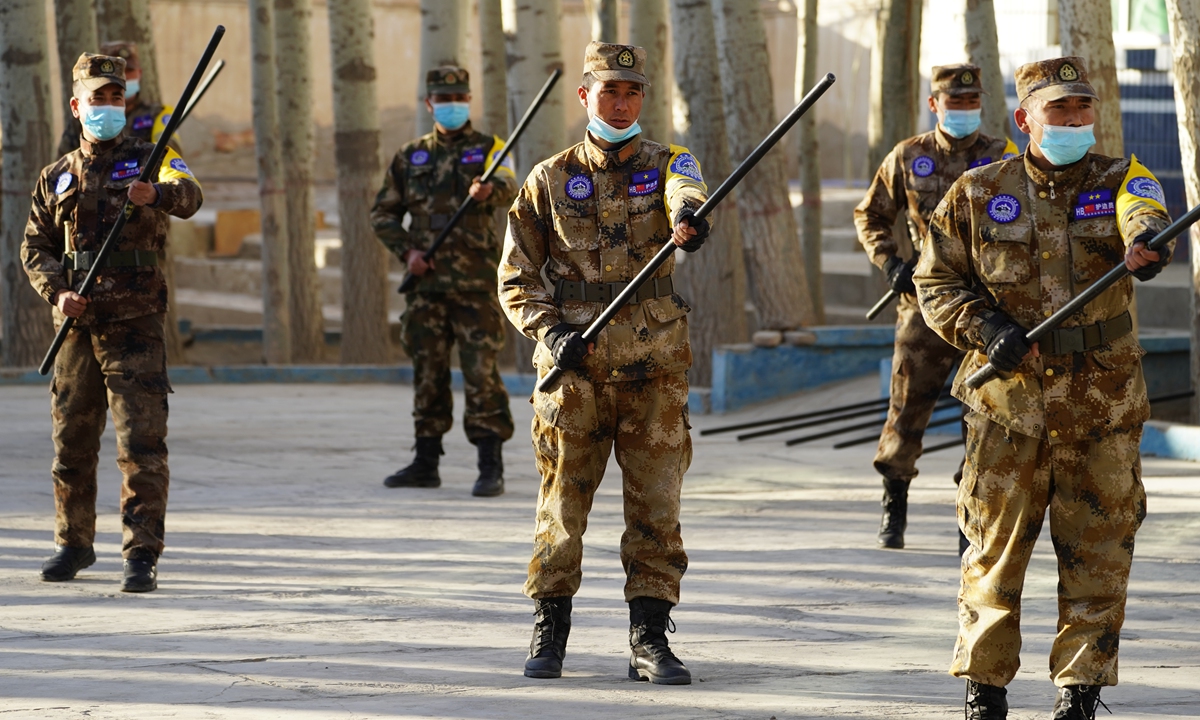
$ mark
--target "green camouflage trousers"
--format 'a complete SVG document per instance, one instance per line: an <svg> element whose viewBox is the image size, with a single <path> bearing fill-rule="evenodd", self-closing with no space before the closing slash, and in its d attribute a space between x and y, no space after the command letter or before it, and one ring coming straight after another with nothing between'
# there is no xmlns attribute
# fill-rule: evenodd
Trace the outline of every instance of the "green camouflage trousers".
<svg viewBox="0 0 1200 720"><path fill-rule="evenodd" d="M167 432L169 382L166 374L163 313L126 320L72 328L57 356L51 390L55 457L52 467L56 511L55 544L76 547L93 545L95 535L98 457L107 409L111 408L117 439L117 464L123 475L120 503L124 557L149 551L157 558L164 548L164 524L169 482Z"/></svg>
<svg viewBox="0 0 1200 720"><path fill-rule="evenodd" d="M406 352L412 360L414 373L414 409L415 433L417 437L443 436L452 426L453 397L451 389L451 347L457 342L466 400L464 428L467 438L473 442L493 434L506 441L513 436L513 424L507 392L499 373L497 357L505 342L505 321L496 293L411 293L402 319L402 341Z"/></svg>
<svg viewBox="0 0 1200 720"><path fill-rule="evenodd" d="M536 463L542 478L537 509L535 543L524 592L532 598L573 596L580 587L583 537L592 503L613 449L622 472L625 530L621 539L620 556L626 575L625 598L650 597L678 604L680 583L688 563L681 536L680 501L683 477L693 458L687 417L688 383L685 373L624 382L592 383L570 372L553 392L533 394L532 437Z"/></svg>
<svg viewBox="0 0 1200 720"><path fill-rule="evenodd" d="M898 316L890 386L890 400L887 419L881 434L874 465L881 475L892 480L911 480L919 474L915 463L922 453L923 436L946 381L962 353L944 340L926 325L913 295L901 294L898 301Z"/></svg>
<svg viewBox="0 0 1200 720"><path fill-rule="evenodd" d="M968 414L967 462L957 498L959 523L971 546L962 557L962 582L958 601L960 628L950 674L991 685L1006 686L1019 670L1021 597L1025 571L1048 508L1053 545L1058 559L1058 630L1049 659L1051 677L1056 685L1116 685L1119 636L1124 619L1127 588L1136 532L1146 514L1146 498L1140 478L1140 427L1129 434L1113 434L1098 440L1055 444L1013 432L977 413Z"/></svg>

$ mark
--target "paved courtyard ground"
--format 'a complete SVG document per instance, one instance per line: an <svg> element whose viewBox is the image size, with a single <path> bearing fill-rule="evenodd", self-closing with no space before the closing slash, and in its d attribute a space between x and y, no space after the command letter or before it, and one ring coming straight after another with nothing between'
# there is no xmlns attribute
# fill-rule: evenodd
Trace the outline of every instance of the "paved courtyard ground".
<svg viewBox="0 0 1200 720"><path fill-rule="evenodd" d="M519 434L506 448L508 493L499 499L471 498L475 454L457 426L448 438L441 490L387 490L380 479L409 460L411 388L398 386L181 386L171 400L171 498L159 591L144 596L120 594L118 486L110 428L101 460L98 563L69 584L42 583L37 570L51 549L52 509L48 398L44 388L0 387L0 718L456 718L664 718L961 718L963 684L945 674L956 629L957 558L951 477L959 449L929 455L913 487L907 550L875 549L880 483L870 467L872 446L834 451L828 443L786 448L778 438L737 444L730 436L699 438L684 490L683 533L691 561L671 643L698 680L689 687L652 687L625 679L627 615L617 548L621 527L619 474L613 463L593 510L566 669L560 680L529 680L521 675L532 623L532 604L520 592L531 542L536 485L528 434L531 410L524 398L513 398ZM1200 717L1200 464L1148 459L1144 470L1151 512L1139 536L1118 685L1103 694L1116 719ZM1054 631L1056 576L1047 531L1025 585L1023 670L1010 688L1013 719L1047 718L1053 695L1045 661ZM878 380L864 379L731 416L694 418L696 428L872 398Z"/></svg>

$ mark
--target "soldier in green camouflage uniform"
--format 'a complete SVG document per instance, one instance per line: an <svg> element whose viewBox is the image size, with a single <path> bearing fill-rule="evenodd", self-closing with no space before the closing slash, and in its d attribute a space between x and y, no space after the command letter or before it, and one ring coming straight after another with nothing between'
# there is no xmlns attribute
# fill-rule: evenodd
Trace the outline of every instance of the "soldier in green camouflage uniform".
<svg viewBox="0 0 1200 720"><path fill-rule="evenodd" d="M533 446L541 481L534 550L524 591L534 600L538 618L524 674L531 677L559 677L570 625L571 599L580 586L583 537L592 500L613 451L622 470L626 524L620 555L627 577L624 597L630 605L631 678L674 684L690 683L688 669L669 651L665 634L687 564L679 524L681 484L691 459L686 372L691 363L686 314L690 308L672 287L672 258L611 321L592 346L585 345L580 333L654 256L671 240L690 251L698 249L707 233L707 224L691 216L707 195L697 159L684 147L661 145L642 138L636 122L648 82L643 73L644 49L592 42L587 49L584 80L577 92L591 119L584 141L534 167L509 213L509 228L500 269L499 294L509 318L523 334L539 342L534 359L541 375L555 365L568 371L555 389L534 393Z"/></svg>
<svg viewBox="0 0 1200 720"><path fill-rule="evenodd" d="M917 304L911 275L916 261L902 259L892 230L899 215L905 213L915 251L919 254L932 213L952 183L968 169L1015 156L1018 149L1004 138L993 138L978 131L982 89L978 66L962 64L932 68L930 110L939 116L939 125L931 131L902 141L885 157L866 195L854 212L859 239L874 264L886 273L890 285L899 295L888 417L882 432L873 466L884 477L883 515L878 543L887 548L904 548L908 487L918 472L916 462L921 453L923 435L949 374L962 353L927 328Z"/></svg>
<svg viewBox="0 0 1200 720"><path fill-rule="evenodd" d="M124 59L84 53L74 67L73 113L83 120L82 146L41 171L20 255L32 285L54 308L56 326L67 316L77 319L56 358L51 392L55 457L52 469L56 503L55 554L43 567L44 580L69 580L94 561L96 469L106 409L111 408L117 436L118 464L124 477L121 498L125 568L124 590L138 592L156 589L156 562L164 547L164 523L169 477L166 444L169 387L163 338L168 289L157 259L166 239L170 215L187 219L202 203L202 189L178 154L169 149L153 184L136 181L154 146L127 134L123 117ZM76 293L127 199L136 205L113 252L109 255L89 299Z"/></svg>
<svg viewBox="0 0 1200 720"><path fill-rule="evenodd" d="M495 496L504 493L501 444L512 436L513 426L508 397L496 363L505 338L504 319L494 292L501 243L494 226L494 209L511 201L518 185L507 159L486 185L478 180L503 143L499 138L474 131L468 118L469 78L466 70L448 65L430 70L427 79L427 109L434 115L436 130L402 147L390 165L372 211L372 221L377 237L421 279L406 297L407 305L402 320L402 342L413 362L416 457L413 463L384 480L387 487L439 487L438 465L442 436L452 427L451 345L458 344L466 398L464 429L469 440L477 446L480 475L472 492L477 496ZM422 255L469 193L476 201L427 265ZM406 229L403 223L407 214L412 219Z"/></svg>
<svg viewBox="0 0 1200 720"><path fill-rule="evenodd" d="M1050 654L1051 677L1060 690L1053 717L1060 720L1092 719L1101 687L1117 683L1117 654L1136 530L1145 516L1146 500L1140 477L1139 441L1149 409L1140 360L1144 353L1132 331L1132 279L1122 279L1036 345L1026 343L1025 333L1122 261L1140 281L1152 278L1170 258L1146 250L1144 243L1169 223L1161 186L1140 162L1091 154L1095 95L1081 58L1067 57L1024 65L1017 72L1017 125L1033 139L1026 154L970 171L952 187L936 211L915 278L921 308L932 329L967 353L953 391L969 407L967 461L958 496L959 522L971 545L963 557L959 608L960 628L951 674L968 679L970 718L1004 718L1007 707L1004 688L1019 670L1020 599L1026 567L1047 510L1058 563L1059 629ZM973 391L962 380L989 361L1002 377Z"/></svg>

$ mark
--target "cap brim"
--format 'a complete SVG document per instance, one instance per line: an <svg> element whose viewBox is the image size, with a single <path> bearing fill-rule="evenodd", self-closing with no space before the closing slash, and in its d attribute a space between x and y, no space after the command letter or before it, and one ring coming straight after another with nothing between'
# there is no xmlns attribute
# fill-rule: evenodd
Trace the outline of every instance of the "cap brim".
<svg viewBox="0 0 1200 720"><path fill-rule="evenodd" d="M635 82L648 87L651 85L645 76L629 70L597 70L590 73L598 80L603 81L626 81Z"/></svg>
<svg viewBox="0 0 1200 720"><path fill-rule="evenodd" d="M1090 83L1063 83L1051 85L1034 91L1027 97L1035 97L1044 102L1048 102L1074 96L1082 96L1100 100Z"/></svg>
<svg viewBox="0 0 1200 720"><path fill-rule="evenodd" d="M956 87L937 91L952 96L960 96L973 94L982 95L987 95L988 93L982 89L970 87Z"/></svg>
<svg viewBox="0 0 1200 720"><path fill-rule="evenodd" d="M427 94L431 96L435 95L464 94L470 94L470 89L469 85L439 85L432 87L427 87Z"/></svg>
<svg viewBox="0 0 1200 720"><path fill-rule="evenodd" d="M89 91L93 91L110 84L118 84L122 89L126 89L126 81L122 78L118 78L114 76L103 76L99 77L85 78L76 81Z"/></svg>

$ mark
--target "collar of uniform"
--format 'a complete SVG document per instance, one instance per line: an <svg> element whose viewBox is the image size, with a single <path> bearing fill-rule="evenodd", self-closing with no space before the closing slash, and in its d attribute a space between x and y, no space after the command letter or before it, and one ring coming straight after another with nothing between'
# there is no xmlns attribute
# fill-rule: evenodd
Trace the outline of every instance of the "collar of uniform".
<svg viewBox="0 0 1200 720"><path fill-rule="evenodd" d="M125 139L126 133L123 129L118 136L110 140L95 142L88 141L82 133L80 139L80 148L84 156L89 157L93 157L111 150L119 145Z"/></svg>
<svg viewBox="0 0 1200 720"><path fill-rule="evenodd" d="M978 130L961 139L955 138L949 135L941 128L940 124L936 126L935 133L936 142L938 147L945 152L950 153L955 153L963 151L969 148L975 144L980 136Z"/></svg>
<svg viewBox="0 0 1200 720"><path fill-rule="evenodd" d="M598 145L590 132L585 131L585 150L589 159L595 166L606 169L623 165L640 150L641 134L636 135L617 150L606 150Z"/></svg>
<svg viewBox="0 0 1200 720"><path fill-rule="evenodd" d="M1027 174L1034 183L1041 186L1049 186L1052 182L1055 188L1072 187L1082 182L1085 178L1089 170L1091 153L1087 153L1081 160L1060 170L1044 171L1033 163L1031 153L1027 151L1024 155L1024 163Z"/></svg>
<svg viewBox="0 0 1200 720"><path fill-rule="evenodd" d="M447 147L451 147L465 141L473 134L471 122L468 120L464 126L454 133L450 134L446 134L434 129L434 134L437 144Z"/></svg>

